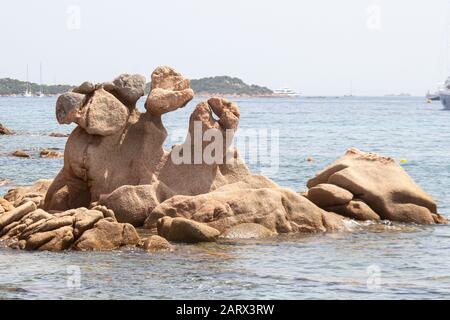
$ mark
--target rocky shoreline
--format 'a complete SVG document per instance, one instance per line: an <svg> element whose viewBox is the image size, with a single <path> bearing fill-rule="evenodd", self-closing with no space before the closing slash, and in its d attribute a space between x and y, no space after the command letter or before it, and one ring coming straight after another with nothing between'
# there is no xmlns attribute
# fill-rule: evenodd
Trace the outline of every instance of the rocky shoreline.
<svg viewBox="0 0 450 320"><path fill-rule="evenodd" d="M308 181L308 191L303 194L279 186L265 177L252 174L240 158L238 151L225 144L221 160L231 153L233 162L194 162L196 146L192 140L198 127L204 133L210 130L218 137L232 136L238 128L240 117L239 106L218 96L199 103L191 115L185 142L169 151L162 149L167 133L162 121L162 115L183 107L195 96L187 79L171 67L159 67L152 73L151 88L145 106L147 112L141 113L136 109L136 101L145 94L145 77L138 75L122 75L111 82L96 84L86 82L73 90L60 96L56 104L56 116L60 124L74 123L78 125L70 135L66 143L63 168L54 180L40 180L32 186L12 189L0 201L0 242L5 246L18 249L59 251L64 250L113 250L125 246L134 246L150 251L164 250L173 251L177 242L191 243L216 241L220 239L242 239L267 237L290 233L318 233L347 231L346 223L351 220L385 220L419 224L447 224L447 219L438 213L435 201L410 178L404 169L392 159L352 148L343 156ZM153 235L141 238L136 228L147 228ZM179 164L174 162L178 152L190 161ZM203 141L200 150L204 151L211 147L212 141Z"/></svg>

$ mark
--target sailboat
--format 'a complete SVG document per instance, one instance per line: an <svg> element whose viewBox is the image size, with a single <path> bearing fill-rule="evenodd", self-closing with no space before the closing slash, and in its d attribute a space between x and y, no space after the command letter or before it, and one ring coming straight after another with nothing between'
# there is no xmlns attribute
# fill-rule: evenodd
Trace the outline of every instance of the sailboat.
<svg viewBox="0 0 450 320"><path fill-rule="evenodd" d="M344 97L353 97L353 83L354 82L350 81L350 90L349 94L344 95Z"/></svg>
<svg viewBox="0 0 450 320"><path fill-rule="evenodd" d="M27 78L26 85L26 90L24 94L22 95L25 97L32 97L31 88L30 90L29 76L29 72L28 65L27 63L27 67L26 78Z"/></svg>
<svg viewBox="0 0 450 320"><path fill-rule="evenodd" d="M42 77L42 62L40 65L40 91L38 93L38 97L42 98L43 97L45 96L43 92Z"/></svg>

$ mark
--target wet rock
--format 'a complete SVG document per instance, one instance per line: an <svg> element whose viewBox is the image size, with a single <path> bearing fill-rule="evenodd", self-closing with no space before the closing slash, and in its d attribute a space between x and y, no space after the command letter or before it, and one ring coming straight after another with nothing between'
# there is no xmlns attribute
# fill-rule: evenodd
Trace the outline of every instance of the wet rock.
<svg viewBox="0 0 450 320"><path fill-rule="evenodd" d="M15 133L9 129L2 124L0 122L0 135L12 135Z"/></svg>
<svg viewBox="0 0 450 320"><path fill-rule="evenodd" d="M133 246L138 244L140 239L135 229L132 225L108 221L105 219L98 221L92 229L85 231L73 246L73 249L85 251L88 250L111 250L119 248L122 246L131 245Z"/></svg>
<svg viewBox="0 0 450 320"><path fill-rule="evenodd" d="M437 213L436 202L412 180L403 168L391 158L380 156L376 154L363 152L354 148L347 151L345 155L320 172L312 179L308 180L308 187L312 188L323 183L332 184L347 190L365 203L383 219L402 222L411 222L422 224L446 223L446 219Z"/></svg>
<svg viewBox="0 0 450 320"><path fill-rule="evenodd" d="M232 227L228 229L226 229L224 233L219 237L229 239L244 239L261 238L270 237L275 235L275 233L263 226L259 224L253 223L244 223Z"/></svg>
<svg viewBox="0 0 450 320"><path fill-rule="evenodd" d="M361 201L357 200L353 200L348 203L343 205L336 206L324 208L324 210L334 212L349 218L362 221L369 220L380 220L380 216L376 213L365 203Z"/></svg>
<svg viewBox="0 0 450 320"><path fill-rule="evenodd" d="M326 207L346 204L353 199L353 194L345 189L339 187L335 185L323 183L313 187L309 189L306 196L311 201L318 206L322 208Z"/></svg>
<svg viewBox="0 0 450 320"><path fill-rule="evenodd" d="M153 252L158 251L174 251L175 247L175 246L169 243L165 238L155 235L154 235L142 240L142 242L141 246L144 250Z"/></svg>
<svg viewBox="0 0 450 320"><path fill-rule="evenodd" d="M31 158L31 156L25 151L21 150L17 150L11 153L11 155L15 157L26 158Z"/></svg>
<svg viewBox="0 0 450 320"><path fill-rule="evenodd" d="M40 151L40 157L43 158L60 158L64 157L64 154L59 152L47 150L48 149L44 149Z"/></svg>
<svg viewBox="0 0 450 320"><path fill-rule="evenodd" d="M215 241L220 234L218 230L201 223L191 220L183 218L178 218L162 217L158 222L157 229L158 227L158 234L163 237L170 241L183 242L189 243L206 242L211 242Z"/></svg>

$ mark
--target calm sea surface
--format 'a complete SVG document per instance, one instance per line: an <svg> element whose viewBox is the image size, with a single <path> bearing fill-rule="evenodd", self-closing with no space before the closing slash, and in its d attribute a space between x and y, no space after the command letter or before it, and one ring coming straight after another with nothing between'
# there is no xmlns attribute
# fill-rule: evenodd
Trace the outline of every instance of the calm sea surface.
<svg viewBox="0 0 450 320"><path fill-rule="evenodd" d="M129 249L112 252L90 253L68 252L61 253L25 252L0 248L0 298L43 299L87 298L164 299L180 298L199 299L319 299L351 298L366 299L429 299L450 298L450 226L425 227L410 225L355 225L353 232L307 236L287 236L261 241L244 241L194 245L179 245L177 252L152 254ZM417 183L436 199L441 213L450 217L450 112L442 111L441 103L426 104L423 98L351 98L236 99L241 108L241 133L260 136L266 133L278 142L279 153L263 155L258 163L249 160L249 166L256 172L261 171L268 162L272 167L266 173L280 185L300 191L305 189L306 181L319 170L339 157L351 146L405 160L404 167ZM13 186L30 184L39 178L53 178L62 166L63 159L39 159L40 148L64 148L66 138L48 137L51 132L70 132L74 126L58 126L54 114L55 98L0 98L0 122L19 134L0 138L0 195ZM170 136L176 142L176 133L184 135L195 101L184 108L163 117ZM11 158L8 154L17 149L26 149L33 155L32 159ZM313 156L314 162L306 161L307 156ZM79 273L79 287L76 277Z"/></svg>

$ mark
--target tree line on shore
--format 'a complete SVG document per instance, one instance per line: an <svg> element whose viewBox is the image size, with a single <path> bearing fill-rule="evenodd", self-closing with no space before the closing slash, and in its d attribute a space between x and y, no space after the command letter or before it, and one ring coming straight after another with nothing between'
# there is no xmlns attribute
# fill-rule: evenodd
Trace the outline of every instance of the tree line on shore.
<svg viewBox="0 0 450 320"><path fill-rule="evenodd" d="M273 91L266 87L246 84L243 80L235 77L223 76L217 76L198 79L194 79L190 81L191 88L198 94L242 95L257 96L272 95ZM69 85L42 85L35 83L27 83L27 82L9 78L0 79L0 96L23 95L27 90L28 86L31 93L35 95L41 93L48 95L55 95L70 91L76 86ZM146 87L146 92L150 92L150 83L148 83Z"/></svg>

